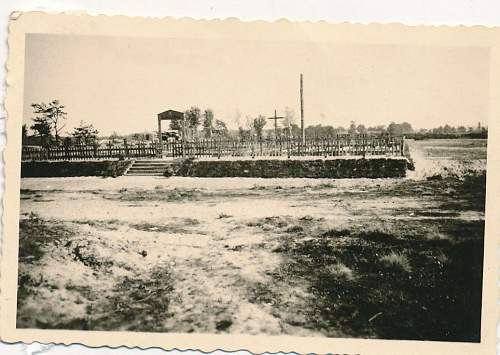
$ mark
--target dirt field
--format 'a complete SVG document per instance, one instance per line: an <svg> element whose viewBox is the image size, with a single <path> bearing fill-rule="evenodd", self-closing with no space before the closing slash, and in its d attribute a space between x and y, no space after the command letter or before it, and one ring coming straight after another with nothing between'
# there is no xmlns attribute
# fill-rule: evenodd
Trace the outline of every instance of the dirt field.
<svg viewBox="0 0 500 355"><path fill-rule="evenodd" d="M116 178L44 178L22 179L21 204L18 306L18 327L141 331L310 335L314 336L479 341L484 219L484 202L486 141L465 141L413 141L410 145L416 168L407 179L346 180L294 179L120 177Z"/></svg>

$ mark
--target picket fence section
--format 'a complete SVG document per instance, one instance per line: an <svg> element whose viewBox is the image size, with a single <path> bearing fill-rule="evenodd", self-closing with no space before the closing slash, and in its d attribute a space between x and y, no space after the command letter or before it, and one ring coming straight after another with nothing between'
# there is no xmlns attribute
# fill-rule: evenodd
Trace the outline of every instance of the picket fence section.
<svg viewBox="0 0 500 355"><path fill-rule="evenodd" d="M79 145L79 146L40 148L28 147L23 146L22 153L22 161L45 160L91 160L129 158L154 157L158 156L158 149L154 146L139 145L129 146L110 146L106 145L101 146L97 145Z"/></svg>
<svg viewBox="0 0 500 355"><path fill-rule="evenodd" d="M275 157L320 156L324 157L341 156L366 156L381 155L400 156L404 154L404 140L398 137L382 136L359 136L341 136L322 138L307 138L305 142L295 139L266 139L256 140L216 139L205 139L186 142L176 141L164 142L161 150L159 144L90 145L42 148L38 147L22 146L22 161L53 160L80 160L171 157L213 157L217 158L228 157Z"/></svg>

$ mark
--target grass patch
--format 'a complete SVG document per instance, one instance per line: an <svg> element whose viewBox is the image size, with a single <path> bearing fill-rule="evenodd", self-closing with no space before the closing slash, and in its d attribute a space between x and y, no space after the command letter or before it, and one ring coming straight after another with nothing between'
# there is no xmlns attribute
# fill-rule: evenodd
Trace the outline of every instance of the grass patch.
<svg viewBox="0 0 500 355"><path fill-rule="evenodd" d="M119 226L123 224L124 223L117 219L103 220L93 220L85 219L83 220L76 220L72 221L73 223L81 225L87 225L96 228L110 230L118 230Z"/></svg>
<svg viewBox="0 0 500 355"><path fill-rule="evenodd" d="M166 233L187 234L191 234L195 232L198 234L206 234L206 231L195 231L189 228L190 227L199 225L200 221L196 219L192 218L181 218L174 222L165 224L149 223L150 222L142 223L130 224L130 228L131 227L137 230L149 232Z"/></svg>
<svg viewBox="0 0 500 355"><path fill-rule="evenodd" d="M133 277L125 277L115 285L110 296L106 302L97 305L88 311L89 325L88 329L99 330L122 329L125 324L127 325L126 330L133 331L144 331L149 332L166 331L163 324L165 319L171 316L168 312L171 300L171 295L174 288L174 280L171 268L168 266L156 266L147 274L142 273Z"/></svg>
<svg viewBox="0 0 500 355"><path fill-rule="evenodd" d="M171 202L194 201L198 201L202 196L210 194L204 193L198 189L179 189L181 188L168 189L135 190L131 190L123 188L118 191L118 196L111 196L107 198L118 199L124 201L164 201Z"/></svg>
<svg viewBox="0 0 500 355"><path fill-rule="evenodd" d="M410 263L408 259L405 254L394 252L389 253L391 254L384 255L379 258L381 265L386 269L397 272L404 272L408 273L412 271Z"/></svg>
<svg viewBox="0 0 500 355"><path fill-rule="evenodd" d="M354 280L354 275L353 270L348 267L342 263L336 263L334 264L325 266L325 272L339 280L351 281Z"/></svg>
<svg viewBox="0 0 500 355"><path fill-rule="evenodd" d="M300 225L295 225L288 227L286 230L287 233L303 233L304 231L304 227Z"/></svg>
<svg viewBox="0 0 500 355"><path fill-rule="evenodd" d="M56 246L60 244L64 240L76 234L73 230L65 226L60 223L47 221L41 218L35 213L31 212L26 219L20 219L19 226L19 260L23 262L30 263L36 262L42 258L46 251L51 245Z"/></svg>
<svg viewBox="0 0 500 355"><path fill-rule="evenodd" d="M476 342L480 340L482 270L484 222L447 219L437 221L417 220L409 224L402 221L372 223L347 229L326 229L320 225L315 229L293 234L282 231L279 245L273 251L285 255L286 261L271 275L275 281L254 290L259 295L253 299L257 302L268 303L272 297L276 314L283 314L282 322L288 319L286 315L290 312L286 290L296 284L307 285L311 296L306 304L307 318L304 323L307 328L318 330L328 336L335 336L340 331L353 337ZM434 233L447 238L427 238Z"/></svg>

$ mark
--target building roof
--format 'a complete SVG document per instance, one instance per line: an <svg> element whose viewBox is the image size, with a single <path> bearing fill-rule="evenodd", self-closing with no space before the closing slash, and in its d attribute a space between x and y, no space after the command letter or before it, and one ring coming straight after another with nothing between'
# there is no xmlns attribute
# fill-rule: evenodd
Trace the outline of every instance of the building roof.
<svg viewBox="0 0 500 355"><path fill-rule="evenodd" d="M184 116L184 113L182 112L177 111L173 110L168 110L157 114L159 115L158 116L158 119L163 120L176 120L180 119L182 120Z"/></svg>

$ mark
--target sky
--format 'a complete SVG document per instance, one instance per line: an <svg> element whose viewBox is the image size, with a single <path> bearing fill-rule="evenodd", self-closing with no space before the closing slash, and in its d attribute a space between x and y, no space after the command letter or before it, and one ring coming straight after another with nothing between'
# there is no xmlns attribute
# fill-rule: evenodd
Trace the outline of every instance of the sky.
<svg viewBox="0 0 500 355"><path fill-rule="evenodd" d="M431 128L446 124L470 126L487 125L489 93L489 49L481 47L454 47L375 45L343 45L305 41L269 41L92 36L28 34L26 40L24 103L24 123L31 126L32 110L30 104L59 99L68 113L65 131L69 132L82 121L93 124L103 136L115 131L120 134L157 130L157 113L170 109L183 111L194 105L202 109L211 108L215 113L215 118L224 120L231 129L245 123L246 116L272 116L275 110L283 116L286 108L293 110L298 123L300 115L299 84L300 73L304 74L304 108L306 125L318 124L348 127L351 121L370 126L406 121L416 128Z"/></svg>

